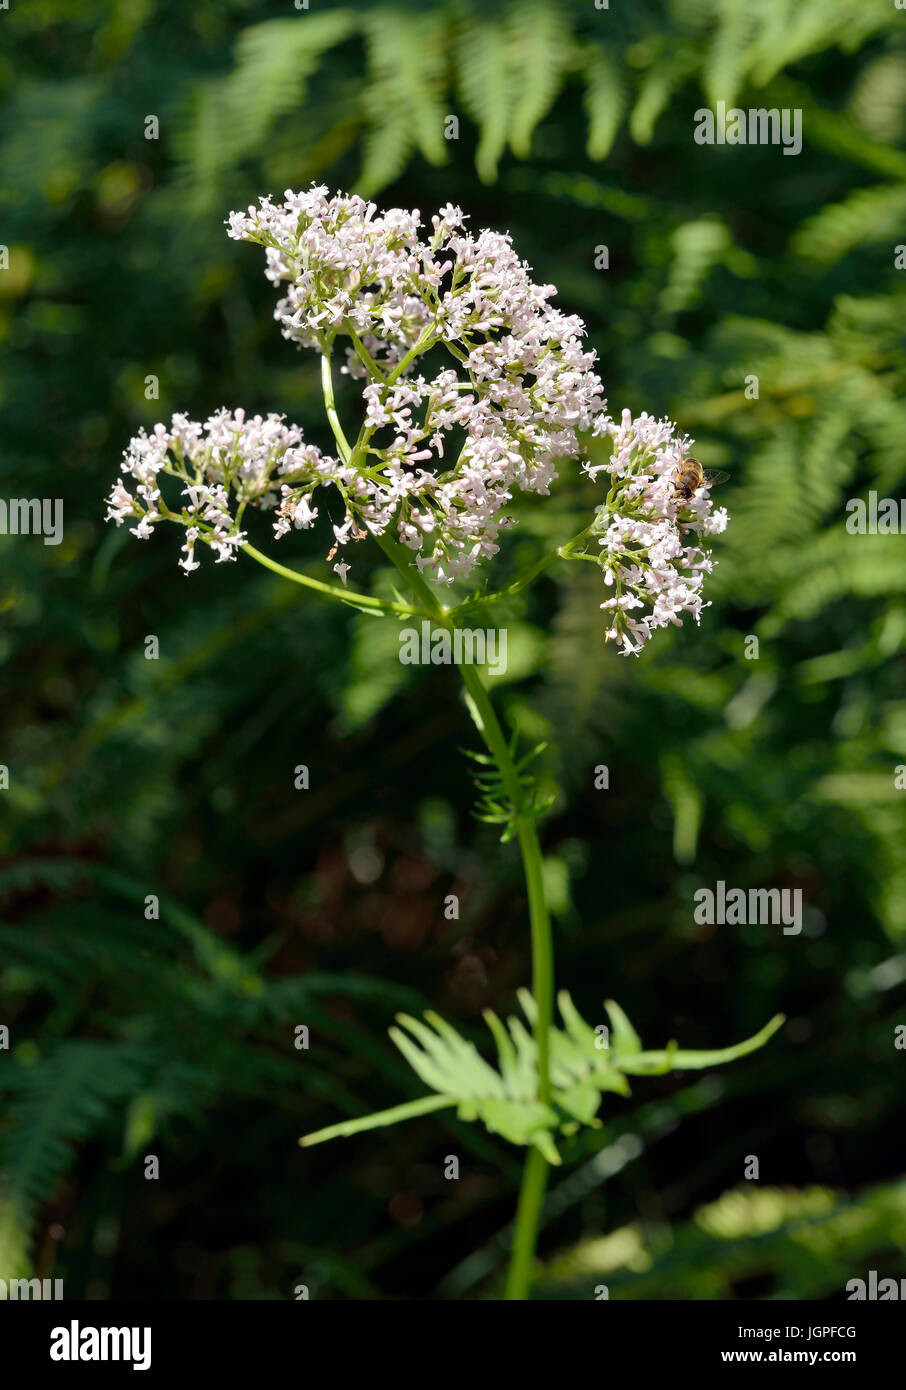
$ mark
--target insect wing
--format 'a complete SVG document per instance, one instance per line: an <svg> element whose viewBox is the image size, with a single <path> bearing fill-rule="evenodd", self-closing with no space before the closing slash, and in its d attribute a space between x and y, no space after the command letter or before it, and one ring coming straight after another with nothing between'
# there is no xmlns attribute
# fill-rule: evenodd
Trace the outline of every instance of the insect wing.
<svg viewBox="0 0 906 1390"><path fill-rule="evenodd" d="M730 475L724 471L718 470L703 470L703 486L710 487L724 483L730 479Z"/></svg>

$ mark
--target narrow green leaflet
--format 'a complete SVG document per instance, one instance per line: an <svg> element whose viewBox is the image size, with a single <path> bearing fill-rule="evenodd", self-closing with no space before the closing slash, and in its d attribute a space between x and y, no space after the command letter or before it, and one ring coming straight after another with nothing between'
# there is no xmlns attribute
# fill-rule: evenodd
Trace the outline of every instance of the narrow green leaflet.
<svg viewBox="0 0 906 1390"><path fill-rule="evenodd" d="M561 1163L554 1139L555 1134L571 1135L581 1127L598 1127L597 1111L604 1091L630 1095L627 1075L655 1075L675 1069L698 1069L725 1064L762 1047L785 1020L778 1014L755 1036L730 1047L713 1050L680 1050L674 1042L661 1051L643 1051L640 1039L621 1008L612 1001L605 1003L611 1027L592 1028L579 1014L565 990L557 997L563 1028L552 1026L550 1033L552 1104L539 1100L537 1044L520 1018L510 1016L505 1023L489 1010L484 1015L496 1047L497 1067L492 1065L444 1019L429 1010L422 1020L400 1013L389 1035L419 1077L436 1094L360 1118L345 1121L301 1138L300 1143L307 1147L339 1136L345 1137L453 1106L462 1121L480 1121L489 1130L518 1145L534 1145L552 1165ZM517 993L527 1023L534 1027L537 1017L536 1003L527 989Z"/></svg>

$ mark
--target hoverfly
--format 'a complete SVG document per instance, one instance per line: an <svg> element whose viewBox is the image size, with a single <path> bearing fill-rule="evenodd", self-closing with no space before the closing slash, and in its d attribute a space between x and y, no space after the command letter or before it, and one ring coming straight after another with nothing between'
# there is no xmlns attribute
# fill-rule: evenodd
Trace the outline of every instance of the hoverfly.
<svg viewBox="0 0 906 1390"><path fill-rule="evenodd" d="M690 456L683 459L678 467L674 483L675 495L689 501L695 492L704 487L711 487L727 481L730 475L720 470L705 470L698 459Z"/></svg>

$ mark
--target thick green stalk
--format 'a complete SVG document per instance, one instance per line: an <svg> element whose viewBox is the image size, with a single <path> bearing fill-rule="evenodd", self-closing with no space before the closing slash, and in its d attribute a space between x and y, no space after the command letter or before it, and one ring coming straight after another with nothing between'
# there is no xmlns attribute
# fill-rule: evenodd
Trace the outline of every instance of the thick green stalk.
<svg viewBox="0 0 906 1390"><path fill-rule="evenodd" d="M507 1301L521 1301L527 1299L530 1293L535 1251L549 1168L547 1161L537 1148L530 1147L524 1168L509 1266L504 1296Z"/></svg>
<svg viewBox="0 0 906 1390"><path fill-rule="evenodd" d="M523 792L509 747L477 667L464 663L458 668L470 699L470 712L487 747L493 758L514 811L529 900L532 959L532 990L538 1011L534 1031L538 1057L539 1099L549 1105L551 1097L549 1042L553 1018L554 978L553 946L550 919L544 890L542 857L535 818L531 811L523 808ZM525 1164L516 1219L514 1241L505 1292L506 1300L523 1300L529 1296L532 1270L549 1165L539 1150L530 1147ZM449 629L454 626L454 615L440 606L435 595L408 558L404 549L385 535L377 541L414 590L422 606L434 612L435 622Z"/></svg>
<svg viewBox="0 0 906 1390"><path fill-rule="evenodd" d="M539 1099L549 1105L551 1097L550 1064L550 1034L553 1021L554 974L552 932L543 884L543 864L535 815L527 801L505 736L477 667L463 663L458 668L468 693L470 713L496 765L511 806L526 879L530 913L533 993L537 1010L534 1034L537 1049ZM524 1170L515 1225L514 1241L505 1292L507 1300L522 1300L528 1297L549 1164L539 1150L530 1146ZM378 544L416 595L417 601L434 622L451 632L457 626L456 614L442 605L413 562L411 553L385 533L376 537ZM322 385L328 419L342 459L347 462L360 447L365 433L364 426L355 447L349 444L336 410L329 351L322 354ZM421 347L421 341L387 379L391 384ZM267 563L261 555L246 548L253 557ZM293 573L280 566L278 571L291 578ZM537 573L546 566L551 555L537 567Z"/></svg>
<svg viewBox="0 0 906 1390"><path fill-rule="evenodd" d="M523 805L523 792L507 741L477 667L465 663L458 668L469 696L470 713L499 771L502 783L512 804L528 892L531 932L533 993L538 1011L534 1032L538 1057L539 1099L549 1104L551 1096L549 1041L553 1017L554 978L553 949L550 920L543 884L543 862L534 814ZM507 1300L524 1300L528 1295L549 1164L537 1149L530 1147L524 1170L515 1225L514 1241L505 1293ZM451 615L413 565L406 550L385 534L376 537L381 548L413 589L423 609L437 624L451 631L455 625ZM333 586L321 585L271 560L248 545L245 553L287 578L339 598L344 594Z"/></svg>
<svg viewBox="0 0 906 1390"><path fill-rule="evenodd" d="M538 1059L539 1099L548 1105L551 1099L549 1041L553 1019L554 973L553 945L550 919L543 883L543 863L535 818L529 813L517 813L517 833L528 892L532 951L532 990L538 1010L534 1030ZM504 1297L511 1301L525 1300L530 1293L532 1271L549 1165L538 1149L530 1146L524 1167L516 1218L513 1244ZM473 703L473 717L494 759L511 799L518 798L521 792L506 742L480 675L474 666L462 665L459 670ZM512 792L509 784L514 780L516 784Z"/></svg>
<svg viewBox="0 0 906 1390"><path fill-rule="evenodd" d="M521 810L523 794L507 743L488 694L476 667L464 664L458 668L471 700L473 719L496 764L508 796L516 810L517 835L525 874L529 901L533 971L532 985L538 1009L535 1033L538 1051L539 1083L539 1100L550 1103L549 1035L553 1020L553 956L550 922L543 886L543 864L535 820L531 812Z"/></svg>

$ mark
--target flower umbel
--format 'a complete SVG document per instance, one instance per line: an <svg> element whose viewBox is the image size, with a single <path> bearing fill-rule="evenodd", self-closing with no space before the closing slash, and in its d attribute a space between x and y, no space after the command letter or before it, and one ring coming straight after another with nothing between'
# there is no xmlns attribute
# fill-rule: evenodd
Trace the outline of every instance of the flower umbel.
<svg viewBox="0 0 906 1390"><path fill-rule="evenodd" d="M229 235L267 247L267 277L287 289L274 311L286 339L329 356L337 339L344 340L345 374L362 382L363 429L349 459L356 476L345 497L351 530L337 540L341 544L359 529L379 534L394 525L399 541L418 554L417 566L441 582L467 575L480 560L496 553L498 532L509 523L503 512L514 490L547 493L559 459L578 453L577 431L588 429L604 402L593 353L583 350L584 323L550 306L555 287L536 285L506 236L495 232L466 233L463 212L448 204L432 217L429 235L416 211L393 209L383 214L357 196L328 196L326 187L313 187L303 194L287 191L280 206L269 199L229 218Z"/></svg>
<svg viewBox="0 0 906 1390"><path fill-rule="evenodd" d="M233 413L223 408L202 424L174 414L170 428L158 423L149 435L143 430L131 440L120 465L123 475L107 500L107 521L137 520L131 533L144 540L150 536L155 524L166 519L188 527L181 567L188 573L200 566L193 553L200 542L215 550L218 562L233 560L246 538L239 524L247 505L275 506L280 492L284 498L274 530L280 535L292 525L310 526L318 512L309 508L305 497L322 481L341 479L350 472L312 446L304 443L300 429L276 415L247 417L241 408ZM180 483L167 503L161 491L161 477L172 477ZM134 481L134 491L129 491L125 479Z"/></svg>
<svg viewBox="0 0 906 1390"><path fill-rule="evenodd" d="M618 641L623 654L638 653L656 629L672 624L680 627L683 613L689 613L699 623L703 604L701 592L705 576L713 570L712 553L699 545L699 538L723 532L729 519L725 508L715 509L705 484L686 498L676 488L677 475L692 446L692 439L678 435L669 420L657 420L644 413L634 419L625 409L619 424L606 414L599 417L594 426L595 434L609 437L613 448L609 461L585 467L593 479L605 472L612 481L606 500L597 510L588 536L599 546L596 558L610 594L601 605L609 620L604 639Z"/></svg>
<svg viewBox="0 0 906 1390"><path fill-rule="evenodd" d="M495 553L515 491L547 494L561 458L578 458L583 431L610 438L610 461L585 467L592 477L609 472L611 489L583 538L583 557L599 563L608 589L606 638L637 654L656 628L680 623L684 611L700 620L702 584L713 563L698 541L725 528L726 510L714 510L706 488L680 496L675 477L692 441L679 437L670 422L624 412L619 425L608 415L593 352L584 349L585 324L552 306L555 287L536 284L504 233L467 233L463 212L447 204L424 227L417 209L379 212L375 204L313 186L229 215L228 235L266 248L266 276L284 291L274 311L285 339L321 353L326 411L338 457L324 454L281 416L219 411L202 425L179 414L132 439L108 504L108 518L146 539L160 520L179 522L187 532L180 565L187 573L199 567L196 549L206 545L224 562L247 542L242 520L248 505L273 509L275 538L316 523L318 488L330 485L343 505L327 557L345 586L350 565L338 550L369 535L391 534L414 554L417 567L437 582L452 582ZM346 438L334 399L331 361L340 353L343 373L361 386L360 426L353 442ZM576 542L560 553L577 555Z"/></svg>

